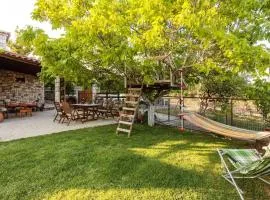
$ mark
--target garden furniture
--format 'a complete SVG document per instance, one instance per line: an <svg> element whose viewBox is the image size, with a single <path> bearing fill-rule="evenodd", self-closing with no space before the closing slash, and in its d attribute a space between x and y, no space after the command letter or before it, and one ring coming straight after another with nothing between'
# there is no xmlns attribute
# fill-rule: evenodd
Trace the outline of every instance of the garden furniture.
<svg viewBox="0 0 270 200"><path fill-rule="evenodd" d="M20 117L26 116L30 115L28 116L32 116L32 108L26 107L22 107L18 109L20 110L18 112Z"/></svg>
<svg viewBox="0 0 270 200"><path fill-rule="evenodd" d="M224 169L223 177L230 183L235 187L241 199L244 199L243 192L236 183L235 179L243 179L241 178L249 179L253 179L257 178L266 183L270 185L270 181L266 180L265 177L270 175L270 144L264 148L266 151L263 157L258 153L256 149L218 149L218 153L221 159L221 163ZM229 166L229 162L232 165L233 169Z"/></svg>
<svg viewBox="0 0 270 200"><path fill-rule="evenodd" d="M56 114L54 118L53 122L58 121L60 124L60 122L62 119L63 111L61 107L61 104L58 102L54 102L55 110L56 110Z"/></svg>
<svg viewBox="0 0 270 200"><path fill-rule="evenodd" d="M8 111L6 107L6 104L4 100L1 100L0 103L0 112L1 112L3 116L3 120L5 118L8 118Z"/></svg>
<svg viewBox="0 0 270 200"><path fill-rule="evenodd" d="M112 112L113 116L119 116L120 113L118 113L122 110L124 103L123 103L119 100L115 100L117 101L113 101L113 103Z"/></svg>
<svg viewBox="0 0 270 200"><path fill-rule="evenodd" d="M98 107L98 111L99 115L100 115L104 118L108 118L110 116L114 118L113 109L114 105L112 100L106 100L108 101L104 101L103 104Z"/></svg>
<svg viewBox="0 0 270 200"><path fill-rule="evenodd" d="M4 121L4 116L3 112L0 111L0 122Z"/></svg>
<svg viewBox="0 0 270 200"><path fill-rule="evenodd" d="M64 123L65 119L67 120L67 125L69 125L72 120L74 121L78 119L80 119L80 117L76 109L73 109L67 102L63 102L62 105L62 111L63 109L61 120L60 118L60 123L62 119L62 123Z"/></svg>
<svg viewBox="0 0 270 200"><path fill-rule="evenodd" d="M98 119L99 115L98 110L99 104L72 104L72 106L77 112L81 112L79 111L83 112L79 114L79 118L80 118L82 122L88 121L96 119Z"/></svg>

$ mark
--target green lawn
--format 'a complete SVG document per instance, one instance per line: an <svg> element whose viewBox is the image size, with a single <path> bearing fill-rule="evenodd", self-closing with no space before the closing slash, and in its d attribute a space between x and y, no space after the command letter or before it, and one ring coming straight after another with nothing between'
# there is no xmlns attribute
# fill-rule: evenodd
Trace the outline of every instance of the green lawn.
<svg viewBox="0 0 270 200"><path fill-rule="evenodd" d="M0 143L0 199L71 199L171 199L238 199L238 195L232 186L220 177L221 172L219 159L215 149L222 147L245 147L244 143L229 141L207 135L186 132L180 134L176 129L165 127L150 128L142 125L136 125L132 137L127 139L126 135L115 136L115 126L109 126L79 130L9 142ZM263 191L265 186L258 181L247 181L239 180L239 184L246 192L246 196L252 199L267 199Z"/></svg>

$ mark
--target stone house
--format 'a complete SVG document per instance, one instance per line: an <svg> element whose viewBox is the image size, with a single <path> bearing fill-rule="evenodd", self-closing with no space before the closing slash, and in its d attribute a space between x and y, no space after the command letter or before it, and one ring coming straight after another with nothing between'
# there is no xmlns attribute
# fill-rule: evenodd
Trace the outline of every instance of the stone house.
<svg viewBox="0 0 270 200"><path fill-rule="evenodd" d="M41 67L40 63L37 59L31 58L14 53L10 52L6 47L6 43L9 37L8 33L0 31L0 101L3 100L8 103L10 102L19 103L32 103L38 99L42 102L44 102L44 84L40 81L38 77L38 73L41 72Z"/></svg>

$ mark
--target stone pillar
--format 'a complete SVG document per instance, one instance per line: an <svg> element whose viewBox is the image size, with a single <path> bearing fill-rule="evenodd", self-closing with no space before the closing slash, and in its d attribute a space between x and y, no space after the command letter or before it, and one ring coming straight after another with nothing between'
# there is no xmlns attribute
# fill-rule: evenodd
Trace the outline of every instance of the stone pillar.
<svg viewBox="0 0 270 200"><path fill-rule="evenodd" d="M95 84L93 84L92 87L92 102L94 103L96 96L96 95L99 91L99 87Z"/></svg>
<svg viewBox="0 0 270 200"><path fill-rule="evenodd" d="M60 97L60 78L58 75L55 79L55 102L60 102L61 98Z"/></svg>
<svg viewBox="0 0 270 200"><path fill-rule="evenodd" d="M152 127L153 125L154 127L155 121L154 117L155 111L155 105L151 103L149 104L148 115L148 125Z"/></svg>

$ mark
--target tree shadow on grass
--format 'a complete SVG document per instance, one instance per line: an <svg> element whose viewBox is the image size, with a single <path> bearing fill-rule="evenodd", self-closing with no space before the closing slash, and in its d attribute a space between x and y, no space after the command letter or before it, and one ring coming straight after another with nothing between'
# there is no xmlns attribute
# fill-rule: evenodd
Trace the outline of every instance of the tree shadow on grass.
<svg viewBox="0 0 270 200"><path fill-rule="evenodd" d="M92 199L96 195L101 196L108 191L112 190L119 194L116 198L121 199L132 197L155 199L176 198L189 199L218 199L239 198L231 185L224 185L225 181L211 170L211 166L220 162L215 151L216 146L227 146L226 142L215 139L194 134L179 134L176 130L164 127L150 128L142 126L136 126L133 138L115 136L115 126L76 130L48 136L44 136L12 142L0 144L1 167L0 172L0 186L4 189L0 191L0 199L36 199L49 198L56 195L56 199L61 197L68 198L71 193L64 194L60 191L77 191L78 198ZM185 160L194 151L194 160ZM107 193L109 199L115 197ZM203 159L197 161L196 155ZM136 149L145 150L137 153ZM128 197L122 190L131 195ZM180 156L187 156L178 160Z"/></svg>

